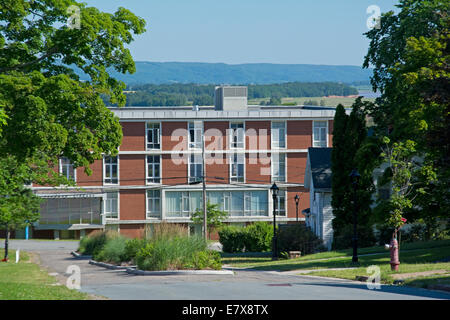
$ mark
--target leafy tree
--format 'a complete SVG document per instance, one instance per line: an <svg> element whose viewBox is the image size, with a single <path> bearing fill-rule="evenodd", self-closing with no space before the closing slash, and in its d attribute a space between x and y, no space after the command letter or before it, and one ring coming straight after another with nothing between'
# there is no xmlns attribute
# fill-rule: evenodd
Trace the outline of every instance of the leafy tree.
<svg viewBox="0 0 450 320"><path fill-rule="evenodd" d="M373 168L366 163L359 153L367 138L367 132L365 122L365 115L364 110L367 104L359 97L353 105L351 114L347 115L343 106L339 104L336 110L334 121L333 138L333 147L331 155L332 185L332 205L334 218L332 222L334 233L334 247L338 244L343 247L352 245L341 240L347 237L348 228L345 227L353 224L353 214L355 206L354 202L355 196L350 175L351 171L356 168L359 172L361 176L356 191L356 197L358 212L358 225L362 226L367 229L363 232L358 229L359 237L366 236L372 240L370 228L371 222L371 199L373 190L372 173ZM361 239L363 243L367 239Z"/></svg>
<svg viewBox="0 0 450 320"><path fill-rule="evenodd" d="M29 177L30 168L22 163L18 163L12 156L5 158L0 158L0 226L4 226L6 234L5 239L5 261L8 257L8 251L9 231L12 229L20 228L38 220L39 216L38 212L40 200L40 198L33 194L31 190L24 185L23 181Z"/></svg>
<svg viewBox="0 0 450 320"><path fill-rule="evenodd" d="M211 231L216 230L222 226L223 226L223 221L229 216L225 211L221 211L218 204L213 204L208 201L207 204L207 222L208 234L211 234ZM204 217L203 209L199 208L192 215L192 219L195 224L199 224L203 225L203 221Z"/></svg>
<svg viewBox="0 0 450 320"><path fill-rule="evenodd" d="M400 11L397 15L391 11L382 15L380 29L373 29L366 34L370 41L370 46L364 62L364 67L375 66L371 82L374 89L379 89L382 95L370 109L369 113L376 125L376 135L381 137L389 133L390 141L406 143L409 139L415 142L415 155L423 159L422 165L436 173L436 180L432 183L427 183L427 179L420 176L421 171L417 171L417 179L422 180L422 184L418 184L413 187L409 197L414 197L414 202L411 207L405 209L413 219L424 218L448 217L450 210L450 112L449 95L450 91L449 78L449 32L448 1L438 0L401 0L399 6Z"/></svg>
<svg viewBox="0 0 450 320"><path fill-rule="evenodd" d="M21 186L31 181L37 183L60 184L63 180L53 169L59 157L64 156L70 159L75 167L84 166L86 173L91 174L89 165L104 154L115 154L123 136L119 120L104 104L101 95L109 96L109 102L125 105L124 84L110 77L105 68L112 68L121 73L135 72L134 62L126 45L133 41L133 36L145 32L145 21L124 8L119 8L114 14L104 13L93 7L70 0L1 0L0 5L0 120L2 138L0 142L0 163L11 170L2 170L1 180L10 182L11 186L5 185L1 194L5 196L0 204L3 224L18 225L20 221L35 221L35 198ZM74 11L69 8L73 5L79 8L79 27L65 23L71 20ZM89 81L81 81L74 68L82 71L89 76Z"/></svg>

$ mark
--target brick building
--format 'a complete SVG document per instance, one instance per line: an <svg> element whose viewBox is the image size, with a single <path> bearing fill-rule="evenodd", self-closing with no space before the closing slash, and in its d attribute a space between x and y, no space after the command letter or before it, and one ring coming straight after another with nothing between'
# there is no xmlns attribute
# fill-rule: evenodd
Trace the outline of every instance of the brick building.
<svg viewBox="0 0 450 320"><path fill-rule="evenodd" d="M76 238L94 229L109 228L119 230L121 234L132 237L142 236L147 227L162 221L187 225L191 233L201 232L200 226L193 225L190 216L196 210L202 208L202 171L204 162L207 199L229 214L226 223L242 225L256 221L273 221L270 188L274 181L280 189L277 208L277 222L288 223L296 221L296 208L294 197L298 194L300 198L298 212L300 221L304 221L303 210L310 207L308 190L303 187L308 147L331 147L334 112L334 108L297 106L247 106L247 89L243 87L219 87L216 92L216 105L211 107L143 107L109 108L119 118L123 129L123 139L117 157L106 156L92 165L93 175L87 176L82 168L75 168L65 159L60 159L58 171L76 181L78 188L32 186L32 190L47 200L41 206L41 220L33 228L32 238Z"/></svg>

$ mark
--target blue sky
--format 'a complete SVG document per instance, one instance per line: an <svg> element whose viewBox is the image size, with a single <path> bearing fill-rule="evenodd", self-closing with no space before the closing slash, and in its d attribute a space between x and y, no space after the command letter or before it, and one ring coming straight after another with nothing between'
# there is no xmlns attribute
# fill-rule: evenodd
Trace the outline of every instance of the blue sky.
<svg viewBox="0 0 450 320"><path fill-rule="evenodd" d="M361 65L369 43L363 34L368 30L366 23L370 15L365 12L370 5L376 5L384 12L391 10L397 11L394 6L399 0L216 0L160 0L156 1L140 0L83 0L90 6L94 6L105 12L113 12L120 6L127 8L147 21L147 33L136 37L130 48L136 61L220 62L231 64L254 63L311 64L344 65Z"/></svg>

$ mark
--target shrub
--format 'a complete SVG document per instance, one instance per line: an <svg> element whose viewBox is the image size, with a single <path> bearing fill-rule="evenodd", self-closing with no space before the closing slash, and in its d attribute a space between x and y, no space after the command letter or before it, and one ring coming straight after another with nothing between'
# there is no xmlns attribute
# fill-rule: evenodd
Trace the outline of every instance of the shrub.
<svg viewBox="0 0 450 320"><path fill-rule="evenodd" d="M334 232L332 248L337 250L342 249L347 249L352 247L353 243L352 241L353 237L353 225L346 225L340 230ZM370 247L376 245L377 240L374 234L371 226L367 226L357 225L358 246L359 248Z"/></svg>
<svg viewBox="0 0 450 320"><path fill-rule="evenodd" d="M82 238L80 242L78 251L82 254L87 255L97 255L102 249L108 239L114 238L119 236L119 233L115 231L94 231L87 236Z"/></svg>
<svg viewBox="0 0 450 320"><path fill-rule="evenodd" d="M286 225L279 228L277 233L278 243L278 252L301 251L302 255L323 251L327 250L324 248L322 240L315 235L310 229L303 224L293 224L291 225Z"/></svg>
<svg viewBox="0 0 450 320"><path fill-rule="evenodd" d="M158 224L153 224L151 228L149 224L146 227L146 239L165 238L180 237L184 237L188 235L188 231L186 227L182 225L173 223L162 222Z"/></svg>
<svg viewBox="0 0 450 320"><path fill-rule="evenodd" d="M259 252L270 251L272 246L273 230L272 225L266 222L256 222L251 224L245 228L244 241L245 251L250 252Z"/></svg>
<svg viewBox="0 0 450 320"><path fill-rule="evenodd" d="M127 255L126 249L126 245L127 239L124 237L120 236L118 237L110 238L106 240L106 242L102 248L98 253L94 254L93 258L98 261L102 261L112 263L119 264L122 262L127 262L130 260L130 256Z"/></svg>
<svg viewBox="0 0 450 320"><path fill-rule="evenodd" d="M225 226L220 229L218 233L219 235L219 240L222 245L222 250L229 253L242 252L244 248L245 244L245 228L240 228L233 226Z"/></svg>
<svg viewBox="0 0 450 320"><path fill-rule="evenodd" d="M198 270L204 269L208 269L221 270L222 266L220 253L212 250L205 250L203 251L198 251L193 254L191 261L186 264L184 268L192 268Z"/></svg>
<svg viewBox="0 0 450 320"><path fill-rule="evenodd" d="M147 243L148 242L144 239L140 239L136 238L134 239L130 239L126 241L125 246L125 255L128 260L129 261L133 261L131 262L135 263L135 258L139 250L144 247Z"/></svg>
<svg viewBox="0 0 450 320"><path fill-rule="evenodd" d="M193 256L201 251L205 251L207 247L207 243L203 238L194 236L175 237L163 236L150 239L143 247L138 250L135 260L139 269L146 270L159 270L182 269L188 265L193 266Z"/></svg>

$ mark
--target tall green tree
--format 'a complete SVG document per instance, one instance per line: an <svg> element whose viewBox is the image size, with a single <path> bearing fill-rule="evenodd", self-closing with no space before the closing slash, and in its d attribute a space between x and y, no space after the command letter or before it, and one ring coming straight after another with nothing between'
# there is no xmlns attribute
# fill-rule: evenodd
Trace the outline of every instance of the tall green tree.
<svg viewBox="0 0 450 320"><path fill-rule="evenodd" d="M35 213L31 204L35 198L19 186L30 182L56 184L61 183L61 177L52 170L59 157L66 156L77 167L85 167L86 173L91 174L90 165L104 154L115 154L123 136L119 120L105 105L101 96L106 95L111 103L125 105L124 84L109 76L107 67L123 73L135 71L135 65L127 45L132 42L135 35L145 32L145 21L124 8L120 8L113 14L102 12L81 2L69 0L0 0L0 124L1 128L0 153L0 164L9 165L16 162L17 170L2 170L0 180L14 182L12 187L4 186L3 200L0 204L2 222L10 225L19 221L34 221ZM75 72L75 67L89 76L89 80L82 82ZM13 207L8 199L16 199Z"/></svg>
<svg viewBox="0 0 450 320"><path fill-rule="evenodd" d="M366 103L359 97L353 105L351 115L347 115L343 106L339 105L336 109L333 132L333 147L331 156L332 182L332 205L334 217L332 222L334 238L334 245L337 249L351 245L351 237L347 236L352 229L348 227L353 225L353 213L355 209L355 198L357 210L360 243L369 244L373 237L370 229L371 225L371 208L373 187L372 176L372 172L365 160L360 154L360 149L365 143L367 136L367 131L365 121L365 111ZM357 169L361 176L359 180L355 194L350 174L353 169Z"/></svg>
<svg viewBox="0 0 450 320"><path fill-rule="evenodd" d="M409 157L417 156L423 159L422 164L436 173L436 180L430 184L417 170L417 178L423 183L415 185L409 196L415 199L409 210L411 220L426 217L433 219L437 217L448 217L450 210L450 106L449 61L449 0L401 0L398 7L401 11L397 14L391 11L382 15L380 28L371 30L365 34L370 39L370 46L364 62L364 67L374 66L374 71L371 80L373 88L381 91L382 95L370 109L370 114L376 125L376 134L381 137L389 133L389 139L394 143L405 143L408 139L415 142L415 152Z"/></svg>

